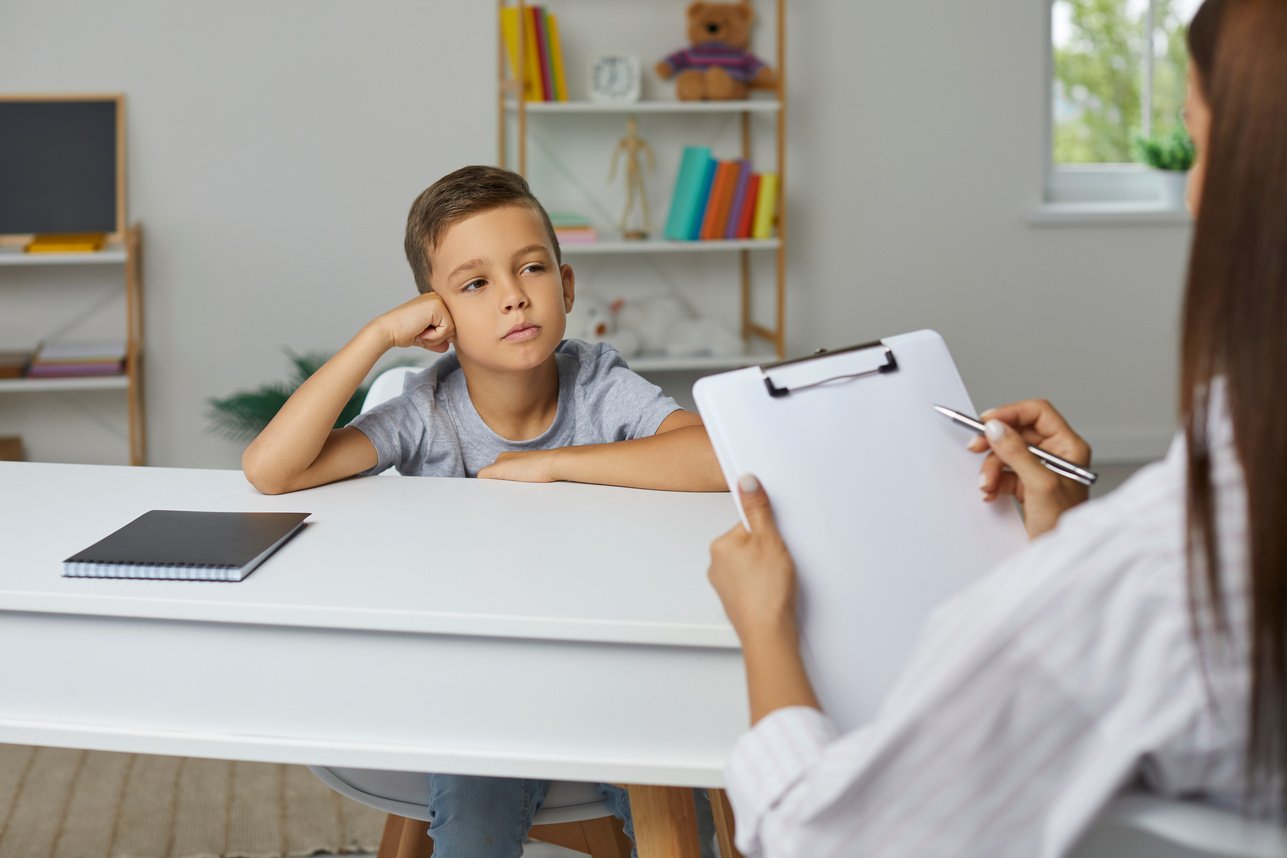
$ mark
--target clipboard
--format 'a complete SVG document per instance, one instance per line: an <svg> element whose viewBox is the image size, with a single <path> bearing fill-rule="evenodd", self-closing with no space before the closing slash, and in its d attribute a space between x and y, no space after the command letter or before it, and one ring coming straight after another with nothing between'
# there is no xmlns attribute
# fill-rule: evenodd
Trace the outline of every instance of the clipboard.
<svg viewBox="0 0 1287 858"><path fill-rule="evenodd" d="M797 566L802 654L823 709L843 731L870 721L899 675L931 611L1027 543L1021 517L1012 503L984 504L977 487L981 458L965 449L971 435L931 409L934 403L976 414L943 338L934 331L924 330L845 349L723 373L698 380L692 392L735 501L737 479L746 472L756 474L773 503L776 521Z"/></svg>

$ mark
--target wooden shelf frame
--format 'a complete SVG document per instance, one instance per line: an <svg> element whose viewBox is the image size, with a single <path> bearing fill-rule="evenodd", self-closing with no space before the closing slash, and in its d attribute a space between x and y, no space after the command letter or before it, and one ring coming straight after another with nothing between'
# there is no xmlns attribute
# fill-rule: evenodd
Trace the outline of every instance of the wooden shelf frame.
<svg viewBox="0 0 1287 858"><path fill-rule="evenodd" d="M143 290L141 259L142 231L140 224L136 223L125 229L119 241L111 243L98 252L75 254L28 254L11 250L0 251L0 266L28 266L113 264L123 267L126 339L125 367L123 374L101 377L13 379L0 382L0 393L33 393L125 389L127 402L129 460L131 465L143 465L146 461L146 428L143 377Z"/></svg>
<svg viewBox="0 0 1287 858"><path fill-rule="evenodd" d="M737 249L740 273L740 330L749 356L757 353L756 341L769 343L778 359L786 356L786 289L788 244L786 146L787 137L786 0L773 0L775 15L775 67L778 78L776 99L718 102L643 101L632 104L602 104L587 102L527 102L521 79L507 74L507 51L500 21L505 7L514 5L519 9L518 68L525 68L526 31L528 21L526 0L496 0L498 165L509 167L508 125L512 114L516 124L516 172L527 176L528 113L540 115L679 113L740 113L742 158L752 158L751 119L755 114L775 113L776 126L776 169L779 179L777 211L775 215L776 234L773 305L770 325L759 321L753 305L752 253L766 248L750 246ZM590 244L565 246L566 253L593 253ZM617 247L618 242L611 242L612 250L596 251L602 253L639 252ZM693 359L693 368L704 368L703 359ZM653 246L642 252L659 252L661 248Z"/></svg>

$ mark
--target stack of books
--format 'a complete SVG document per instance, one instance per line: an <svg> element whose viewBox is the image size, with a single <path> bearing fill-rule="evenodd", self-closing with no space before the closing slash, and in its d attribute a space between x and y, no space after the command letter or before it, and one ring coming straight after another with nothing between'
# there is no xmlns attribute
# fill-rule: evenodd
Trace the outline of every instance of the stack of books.
<svg viewBox="0 0 1287 858"><path fill-rule="evenodd" d="M33 356L32 350L21 349L23 350L0 350L0 379L20 378L24 376Z"/></svg>
<svg viewBox="0 0 1287 858"><path fill-rule="evenodd" d="M673 240L767 239L772 236L778 201L778 177L776 173L756 173L747 159L716 161L708 147L684 147L664 233L665 238Z"/></svg>
<svg viewBox="0 0 1287 858"><path fill-rule="evenodd" d="M525 19L520 17L520 10L514 6L507 6L501 9L501 27L512 76L522 81L524 97L526 101L568 101L568 95L557 18L554 14L548 13L542 5L525 6ZM519 39L523 39L523 69L519 69Z"/></svg>
<svg viewBox="0 0 1287 858"><path fill-rule="evenodd" d="M32 361L27 375L31 378L49 378L117 375L123 371L126 351L123 339L88 342L55 342L42 345Z"/></svg>
<svg viewBox="0 0 1287 858"><path fill-rule="evenodd" d="M37 235L23 247L26 253L69 253L92 252L101 250L105 241L105 235L101 233L63 233Z"/></svg>
<svg viewBox="0 0 1287 858"><path fill-rule="evenodd" d="M550 212L549 216L560 245L593 243L598 240L597 231L588 219L582 215L569 212Z"/></svg>

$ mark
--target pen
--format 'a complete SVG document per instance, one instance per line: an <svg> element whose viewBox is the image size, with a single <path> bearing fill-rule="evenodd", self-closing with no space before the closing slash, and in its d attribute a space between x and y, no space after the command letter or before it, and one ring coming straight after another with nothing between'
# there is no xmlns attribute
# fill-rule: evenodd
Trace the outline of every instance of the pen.
<svg viewBox="0 0 1287 858"><path fill-rule="evenodd" d="M1046 468L1059 475L1088 486L1092 485L1098 478L1097 474L1033 445L1028 445L1028 450L1036 456ZM933 408L941 414L980 433L984 432L986 426L978 419L940 405L934 405Z"/></svg>

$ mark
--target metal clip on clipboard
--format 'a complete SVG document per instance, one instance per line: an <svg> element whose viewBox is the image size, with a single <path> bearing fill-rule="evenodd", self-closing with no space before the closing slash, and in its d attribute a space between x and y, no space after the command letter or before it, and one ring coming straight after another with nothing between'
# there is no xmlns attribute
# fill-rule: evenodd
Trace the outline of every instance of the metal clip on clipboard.
<svg viewBox="0 0 1287 858"><path fill-rule="evenodd" d="M881 341L877 341L856 345L834 350L820 349L812 355L780 361L760 366L769 396L778 398L838 381L845 381L870 375L894 372L898 370L898 365L892 350ZM883 362L872 368L852 373L835 374L802 383L796 383L792 386L775 384L771 373L791 366L796 368L800 364L823 357L830 357L842 354L877 348L883 349Z"/></svg>

